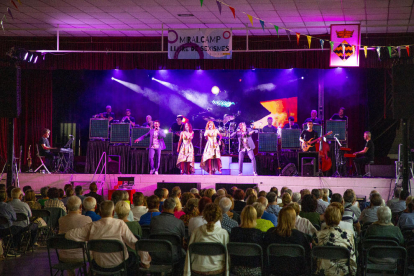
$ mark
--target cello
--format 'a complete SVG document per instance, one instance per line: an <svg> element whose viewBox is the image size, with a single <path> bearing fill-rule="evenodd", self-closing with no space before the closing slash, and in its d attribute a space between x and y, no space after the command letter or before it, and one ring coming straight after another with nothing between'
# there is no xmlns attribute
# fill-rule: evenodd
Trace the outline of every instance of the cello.
<svg viewBox="0 0 414 276"><path fill-rule="evenodd" d="M329 154L330 148L328 143L322 140L322 142L315 145L317 153L318 152L319 152L320 166L320 167L323 173L331 169L332 165L332 161L328 154ZM322 145L321 149L320 147L319 149L321 143Z"/></svg>

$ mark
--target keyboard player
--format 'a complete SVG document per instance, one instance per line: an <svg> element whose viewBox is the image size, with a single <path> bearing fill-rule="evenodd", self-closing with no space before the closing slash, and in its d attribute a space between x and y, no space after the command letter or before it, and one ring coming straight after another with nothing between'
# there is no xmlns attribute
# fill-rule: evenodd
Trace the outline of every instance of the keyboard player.
<svg viewBox="0 0 414 276"><path fill-rule="evenodd" d="M55 154L50 151L57 148L55 148L51 147L49 141L50 134L50 130L46 128L42 130L42 136L39 141L38 144L40 156L44 156L45 158L45 164L49 171L53 168L54 167L52 167Z"/></svg>

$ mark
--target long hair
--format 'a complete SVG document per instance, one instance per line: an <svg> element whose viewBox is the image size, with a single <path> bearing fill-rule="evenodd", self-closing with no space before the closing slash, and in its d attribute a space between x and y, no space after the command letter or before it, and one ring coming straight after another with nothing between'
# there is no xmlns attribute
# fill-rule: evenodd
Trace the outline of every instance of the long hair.
<svg viewBox="0 0 414 276"><path fill-rule="evenodd" d="M246 205L243 209L240 216L241 222L240 227L245 228L252 228L256 227L257 223L256 224L257 216L257 212L255 208L251 205Z"/></svg>
<svg viewBox="0 0 414 276"><path fill-rule="evenodd" d="M206 125L205 131L206 130L210 129L208 127L211 122L213 124L213 128L211 129L216 129L216 128L213 121L208 121Z"/></svg>
<svg viewBox="0 0 414 276"><path fill-rule="evenodd" d="M192 133L193 131L193 129L191 123L187 122L184 124L184 131L185 129L185 125L188 125L189 127L189 133Z"/></svg>
<svg viewBox="0 0 414 276"><path fill-rule="evenodd" d="M278 220L278 224L276 228L276 233L280 236L285 237L289 237L292 235L292 231L295 227L296 217L296 213L293 207L287 206L282 209L279 213Z"/></svg>
<svg viewBox="0 0 414 276"><path fill-rule="evenodd" d="M216 222L222 218L222 211L220 207L216 204L212 203L210 203L206 205L203 211L203 217L207 222L206 227L207 225L207 232L211 232L214 231L214 226Z"/></svg>

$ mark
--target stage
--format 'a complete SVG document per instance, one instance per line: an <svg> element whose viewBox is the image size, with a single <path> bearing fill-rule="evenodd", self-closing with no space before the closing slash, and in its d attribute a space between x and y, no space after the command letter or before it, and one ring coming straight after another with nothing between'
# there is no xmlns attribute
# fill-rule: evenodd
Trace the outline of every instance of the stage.
<svg viewBox="0 0 414 276"><path fill-rule="evenodd" d="M134 184L133 189L142 192L147 196L151 195L157 186L157 182L174 183L199 183L199 187L203 189L208 188L215 188L215 183L231 183L228 185L241 187L241 184L250 184L254 183L260 186L260 190L269 191L271 187L276 186L279 190L284 186L288 186L293 192L297 192L305 188L310 190L314 188L330 188L333 192L342 194L347 189L352 188L358 196L368 196L371 190L376 189L386 201L394 186L394 179L388 178L357 178L311 177L289 176L245 176L223 175L180 175L162 174L158 175L140 174L107 174L105 182L100 187L107 198L108 191L118 184L118 177L134 177ZM82 185L87 192L89 183L93 180L93 174L51 174L29 173L19 173L20 187L30 185L37 193L41 187L47 186L61 188L66 184L73 182L76 185ZM6 175L4 173L1 183L5 183ZM103 181L103 175L98 179Z"/></svg>

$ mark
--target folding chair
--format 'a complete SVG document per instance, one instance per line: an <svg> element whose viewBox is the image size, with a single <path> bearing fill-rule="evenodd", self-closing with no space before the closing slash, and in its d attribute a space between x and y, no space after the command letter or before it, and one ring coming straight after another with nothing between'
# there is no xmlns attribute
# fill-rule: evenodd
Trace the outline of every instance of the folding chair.
<svg viewBox="0 0 414 276"><path fill-rule="evenodd" d="M149 238L150 240L154 239L159 240L166 240L170 242L173 246L173 263L175 271L175 273L179 273L179 272L175 270L179 270L179 268L178 264L184 262L186 254L186 253L183 248L183 241L178 235L172 234L150 234ZM151 255L153 264L162 264L169 259L165 254L159 253L155 253L155 252Z"/></svg>
<svg viewBox="0 0 414 276"><path fill-rule="evenodd" d="M263 254L261 246L257 244L251 243L233 242L231 242L227 244L227 249L229 256L230 260L230 264L232 264L232 259L233 261L237 259L241 261L243 261L246 257L250 257L250 259L254 258L260 262L260 266L261 274L264 275L263 256ZM232 271L232 265L230 265L230 271Z"/></svg>
<svg viewBox="0 0 414 276"><path fill-rule="evenodd" d="M4 256L6 259L13 242L13 236L11 232L11 228L9 226L9 222L8 218L4 217L5 216L0 216L0 223L2 230L3 234L0 238L3 240Z"/></svg>
<svg viewBox="0 0 414 276"><path fill-rule="evenodd" d="M78 275L87 275L86 263L85 254L85 242L78 242L65 239L64 235L56 235L58 236L51 237L47 240L48 260L49 258L50 275L57 275L59 272L63 276L63 272L66 270L73 270L78 269ZM83 261L81 262L65 263L60 260L59 254L58 250L67 250L69 249L81 249L83 253ZM50 251L51 249L56 251L56 253L59 262L53 265L52 264L52 260ZM57 270L55 274L53 274L53 270ZM83 273L81 272L83 268Z"/></svg>
<svg viewBox="0 0 414 276"><path fill-rule="evenodd" d="M402 275L406 275L407 267L407 259L406 257L407 253L405 248L398 246L372 246L369 250L368 248L367 257L368 259L372 258L379 259L394 259L396 262L388 263L383 263L379 264L369 263L365 266L364 271L364 275L392 275L398 273L398 275ZM399 268L402 263L403 265L402 270L402 274ZM383 272L391 272L394 274L386 274ZM367 274L368 271L377 272L375 273L371 273Z"/></svg>
<svg viewBox="0 0 414 276"><path fill-rule="evenodd" d="M370 239L365 239L362 243L362 251L360 257L360 261L362 265L364 271L368 263L367 254L368 251L371 247L376 246L399 246L398 242L394 240L371 239Z"/></svg>
<svg viewBox="0 0 414 276"><path fill-rule="evenodd" d="M30 245L31 235L31 230L29 229L30 225L30 222L25 228L27 229L19 233L22 235L18 245L20 251L21 244L26 238L26 245L24 248L23 253L25 254L27 250ZM28 218L26 214L22 213L16 213L16 222L27 222L28 220Z"/></svg>
<svg viewBox="0 0 414 276"><path fill-rule="evenodd" d="M66 213L62 208L56 207L47 207L43 210L47 210L50 212L50 216L48 217L46 217L46 222L51 229L53 234L57 234L58 232L59 222L59 218L66 215Z"/></svg>
<svg viewBox="0 0 414 276"><path fill-rule="evenodd" d="M40 227L39 226L38 231L37 238L46 236L42 239L38 239L38 242L47 241L47 239L51 236L53 236L53 232L51 227L48 225ZM49 210L44 209L40 210L31 210L32 212L33 221L39 218L44 218L42 219L46 222L50 219L51 213Z"/></svg>
<svg viewBox="0 0 414 276"><path fill-rule="evenodd" d="M311 254L312 258L311 263L311 273L314 273L315 268L313 266L313 259L315 258L319 259L334 260L347 259L348 267L348 272L351 272L350 261L350 252L347 248L339 246L315 246L317 247L313 247Z"/></svg>
<svg viewBox="0 0 414 276"><path fill-rule="evenodd" d="M190 244L189 249L189 253L190 267L191 275L196 276L197 276L201 275L194 272L193 273L192 266L192 260L194 255L209 256L225 255L224 256L224 269L223 273L219 273L222 275L226 275L226 272L228 268L227 265L227 250L225 246L223 244L219 243L201 242L196 242L198 243L194 243Z"/></svg>
<svg viewBox="0 0 414 276"><path fill-rule="evenodd" d="M172 274L174 265L173 258L173 246L170 241L164 240L149 239L145 240L139 240L136 244L136 251L147 251L151 256L155 254L161 254L168 257L163 264L153 264L148 268L139 267L139 271L140 275L144 275L151 274L149 275L157 274L161 274L162 276L166 274Z"/></svg>
<svg viewBox="0 0 414 276"><path fill-rule="evenodd" d="M125 255L124 251L125 245L121 241L117 240L90 240L87 244L87 255L88 261L90 265L90 270L94 272L99 275L127 275L127 263L125 259ZM110 269L101 267L91 258L91 251L98 253L122 253L122 258L124 261L116 267Z"/></svg>
<svg viewBox="0 0 414 276"><path fill-rule="evenodd" d="M305 253L305 249L300 245L294 244L270 244L267 248L267 265L268 271L267 275L272 275L271 270L272 258L280 258L284 257L293 258L300 257L304 260L301 261L305 264L305 267L307 267L307 262ZM283 271L289 271L296 275L308 275L308 268L304 270L300 271L301 270L298 266L298 262L288 262L288 261L284 264ZM277 267L276 272L282 269Z"/></svg>
<svg viewBox="0 0 414 276"><path fill-rule="evenodd" d="M150 235L150 226L148 225L143 225L141 226L142 232L142 239L149 239Z"/></svg>
<svg viewBox="0 0 414 276"><path fill-rule="evenodd" d="M39 151L39 147L37 143L36 146L36 155L39 159L41 163L41 165L33 172L36 173L40 168L44 167L44 168L49 175L50 173L50 172L43 161L43 158L45 158L45 156L41 156Z"/></svg>
<svg viewBox="0 0 414 276"><path fill-rule="evenodd" d="M407 272L410 276L413 272L414 274L414 246L409 246L406 248L407 252Z"/></svg>

